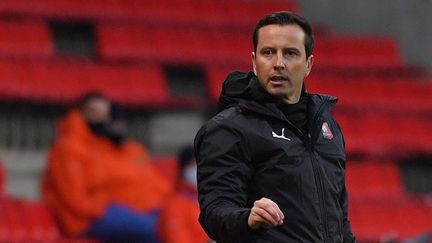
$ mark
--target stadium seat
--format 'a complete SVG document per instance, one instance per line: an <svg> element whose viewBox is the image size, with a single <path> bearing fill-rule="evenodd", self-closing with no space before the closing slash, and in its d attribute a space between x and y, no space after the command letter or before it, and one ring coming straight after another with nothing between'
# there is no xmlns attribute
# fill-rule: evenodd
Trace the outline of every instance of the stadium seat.
<svg viewBox="0 0 432 243"><path fill-rule="evenodd" d="M0 60L0 92L2 99L23 100L39 102L69 103L75 100L84 93L90 91L98 90L104 93L111 98L121 103L129 106L146 107L150 106L156 107L165 105L169 98L169 94L165 76L161 68L157 66L149 65L144 66L132 65L122 66L100 65L86 62L59 60L37 62L25 61L10 61Z"/></svg>
<svg viewBox="0 0 432 243"><path fill-rule="evenodd" d="M175 24L189 24L205 26L212 25L223 25L230 28L234 25L250 28L260 18L265 14L277 10L287 10L296 11L298 8L294 1L285 1L275 0L262 2L260 1L232 1L224 0L215 2L211 0L179 0L158 1L153 2L138 0L27 0L2 0L0 3L0 13L66 19L103 21L112 20L127 22L135 21L144 22L142 21ZM231 21L236 18L235 22Z"/></svg>
<svg viewBox="0 0 432 243"><path fill-rule="evenodd" d="M4 21L0 21L0 56L7 56L30 57L46 58L54 56L54 46L49 27L46 23L39 21Z"/></svg>
<svg viewBox="0 0 432 243"><path fill-rule="evenodd" d="M25 84L30 78L30 74L27 62L20 62L9 60L0 61L0 91L2 99L5 100L13 98L21 98L26 97L31 94L31 89L27 88Z"/></svg>
<svg viewBox="0 0 432 243"><path fill-rule="evenodd" d="M399 239L404 239L408 237L412 237L430 231L432 224L432 207L424 204L420 201L413 198L406 197L395 200L388 200L382 199L370 201L360 200L356 201L352 200L350 202L350 218L353 230L360 238L368 239L369 240L364 242L378 242L383 236L390 235L395 235Z"/></svg>
<svg viewBox="0 0 432 243"><path fill-rule="evenodd" d="M394 161L348 161L346 165L346 181L349 192L350 199L357 200L355 199L376 198L388 198L392 199L406 196L402 182L402 178L398 166Z"/></svg>
<svg viewBox="0 0 432 243"><path fill-rule="evenodd" d="M388 158L396 158L402 156L411 155L417 153L427 153L432 151L432 141L430 138L432 135L432 124L427 116L423 117L409 116L405 115L392 117L393 116L385 116L375 113L354 115L338 114L337 112L336 117L344 133L346 144L346 152L349 154L359 154L373 156L379 158L384 156Z"/></svg>
<svg viewBox="0 0 432 243"><path fill-rule="evenodd" d="M402 183L402 176L397 164L392 161L367 160L369 161L351 161L347 162L346 173L346 180L349 198L349 215L353 229L359 242L380 242L383 238L392 237L398 240L416 236L426 232L432 228L432 206L428 204L420 197L411 195L404 190Z"/></svg>
<svg viewBox="0 0 432 243"><path fill-rule="evenodd" d="M151 65L141 66L128 66L122 67L103 65L94 65L88 67L89 71L89 82L86 88L89 90L99 90L113 99L126 105L140 107L159 107L165 105L169 97L169 93L164 73L160 67Z"/></svg>
<svg viewBox="0 0 432 243"><path fill-rule="evenodd" d="M226 65L241 64L245 65L250 64L250 54L253 49L251 28L245 29L226 28L215 25L209 25L204 27L191 25L179 26L168 24L149 24L145 25L127 24L106 24L100 23L97 28L100 57L109 60L115 60L156 61L164 63L173 63L214 65L221 64ZM399 68L404 66L395 40L391 38L383 38L364 36L344 37L334 36L321 38L314 54L316 67L345 68ZM238 11L236 15L241 15L243 11Z"/></svg>
<svg viewBox="0 0 432 243"><path fill-rule="evenodd" d="M222 85L225 80L229 74L233 71L231 68L227 67L212 67L208 66L206 69L206 87L209 98L212 103L216 103L218 100L222 90Z"/></svg>
<svg viewBox="0 0 432 243"><path fill-rule="evenodd" d="M336 75L322 75L315 73L306 79L306 86L308 91L312 92L328 94L335 96L339 98L338 106L351 109L385 112L402 113L402 112L411 113L428 113L432 112L432 99L430 99L432 92L432 82L427 80L404 78L390 78L356 77L345 79Z"/></svg>
<svg viewBox="0 0 432 243"><path fill-rule="evenodd" d="M76 243L80 242L85 243L97 243L98 241L92 239L82 238L78 238L74 239L65 237L60 233L57 225L52 215L45 204L42 202L33 202L22 199L12 198L4 195L0 197L0 242L43 242L54 243L63 242Z"/></svg>
<svg viewBox="0 0 432 243"><path fill-rule="evenodd" d="M133 61L156 62L164 64L197 65L234 64L250 63L250 54L252 50L251 38L250 33L229 31L219 28L197 28L169 26L120 25L106 24L99 24L97 29L99 53L103 59L114 61Z"/></svg>
<svg viewBox="0 0 432 243"><path fill-rule="evenodd" d="M345 36L331 35L319 38L314 49L315 66L326 65L345 67L382 67L401 66L403 63L396 39L389 37L365 36Z"/></svg>

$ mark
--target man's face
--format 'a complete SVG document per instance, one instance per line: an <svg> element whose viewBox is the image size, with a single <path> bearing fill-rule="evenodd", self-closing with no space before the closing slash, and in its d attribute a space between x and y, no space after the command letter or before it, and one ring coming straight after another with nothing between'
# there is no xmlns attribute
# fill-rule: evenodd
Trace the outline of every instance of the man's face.
<svg viewBox="0 0 432 243"><path fill-rule="evenodd" d="M82 113L86 121L90 123L109 123L111 120L110 114L111 110L111 104L108 100L100 98L95 98L91 99L85 104L83 108Z"/></svg>
<svg viewBox="0 0 432 243"><path fill-rule="evenodd" d="M285 102L291 104L298 103L300 96L304 78L309 74L313 63L313 55L306 59L306 53L304 44L305 38L305 34L301 27L295 24L287 25L268 25L259 29L258 34L258 40L256 52L252 54L253 69L261 84L270 94L281 99Z"/></svg>

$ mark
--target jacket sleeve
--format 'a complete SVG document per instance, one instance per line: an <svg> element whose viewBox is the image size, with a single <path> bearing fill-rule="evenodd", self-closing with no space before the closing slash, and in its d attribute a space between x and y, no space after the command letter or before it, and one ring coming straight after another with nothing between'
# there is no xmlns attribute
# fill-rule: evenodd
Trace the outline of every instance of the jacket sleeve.
<svg viewBox="0 0 432 243"><path fill-rule="evenodd" d="M199 218L200 223L208 235L214 240L224 242L248 242L252 229L249 228L247 222L250 210L247 206L247 196L248 184L252 175L252 170L247 145L246 147L244 137L235 129L226 125L212 123L205 126L199 131L195 139L195 150L198 168L197 172L199 200L201 212Z"/></svg>
<svg viewBox="0 0 432 243"><path fill-rule="evenodd" d="M350 222L348 218L348 199L346 187L344 185L340 200L340 204L343 210L343 242L346 243L351 243L356 242L355 236L354 235L352 231Z"/></svg>
<svg viewBox="0 0 432 243"><path fill-rule="evenodd" d="M356 242L356 239L352 231L351 225L349 220L348 217L348 195L346 186L344 178L344 183L342 191L340 197L339 202L343 211L343 242L345 243L349 243ZM342 138L343 144L344 150L345 148L345 144L346 144L344 136L340 126L335 119L334 121L338 128L340 132Z"/></svg>

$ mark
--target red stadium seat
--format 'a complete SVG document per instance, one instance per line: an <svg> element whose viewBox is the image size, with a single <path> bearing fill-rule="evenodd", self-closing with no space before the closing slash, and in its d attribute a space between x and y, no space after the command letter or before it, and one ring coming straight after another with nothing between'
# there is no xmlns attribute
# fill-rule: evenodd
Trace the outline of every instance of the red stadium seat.
<svg viewBox="0 0 432 243"><path fill-rule="evenodd" d="M210 67L210 66L206 68L206 87L209 98L212 103L217 103L218 100L222 90L222 85L225 80L229 74L233 71L231 68L227 67Z"/></svg>
<svg viewBox="0 0 432 243"><path fill-rule="evenodd" d="M426 153L432 151L432 141L430 138L432 135L432 124L427 117L421 117L407 116L397 117L385 116L377 114L362 114L358 116L351 115L337 114L337 119L344 133L346 142L346 150L348 154L365 154L380 157L384 156L388 157L392 156L393 158L417 153Z"/></svg>
<svg viewBox="0 0 432 243"><path fill-rule="evenodd" d="M431 230L432 224L432 207L424 204L420 201L408 197L406 198L400 198L397 200L388 200L382 199L369 201L360 200L358 201L350 200L350 218L353 230L360 238L368 239L368 242L378 242L384 235L395 235L399 239L415 236Z"/></svg>
<svg viewBox="0 0 432 243"><path fill-rule="evenodd" d="M399 113L404 112L428 113L432 112L432 99L429 98L432 96L432 82L412 79L379 78L367 78L357 77L346 80L335 75L322 75L314 73L306 79L306 87L311 92L330 94L339 98L339 106L346 108L361 110L388 111Z"/></svg>
<svg viewBox="0 0 432 243"><path fill-rule="evenodd" d="M389 37L363 36L327 36L319 39L316 43L314 50L315 66L326 65L346 67L382 67L401 66L403 63L396 39Z"/></svg>
<svg viewBox="0 0 432 243"><path fill-rule="evenodd" d="M187 27L179 28L175 26L149 26L100 24L97 30L99 45L99 51L102 58L116 61L127 60L151 62L156 62L164 64L188 64L192 65L201 64L213 65L219 63L226 64L250 63L250 54L252 50L251 38L249 33L243 32L226 31L221 28L191 28Z"/></svg>
<svg viewBox="0 0 432 243"><path fill-rule="evenodd" d="M99 242L92 239L80 238L69 238L62 236L56 223L51 213L43 202L32 202L20 199L16 199L5 196L0 196L0 242L53 242L51 243L66 242L72 243L85 242Z"/></svg>
<svg viewBox="0 0 432 243"><path fill-rule="evenodd" d="M354 162L348 161L346 167L346 181L350 198L354 199L363 198L399 198L405 195L402 183L402 178L397 164L391 161L378 161Z"/></svg>
<svg viewBox="0 0 432 243"><path fill-rule="evenodd" d="M176 24L189 24L205 26L212 25L218 25L231 26L235 25L249 28L254 25L256 21L264 15L272 11L279 10L286 10L297 11L298 9L294 1L287 1L275 0L262 2L260 1L227 1L197 0L193 1L187 0L174 0L153 2L138 0L26 0L2 0L0 3L0 13L49 17L54 18L69 19L88 20L88 19L101 21L106 20L131 21L141 21ZM231 19L236 19L235 23Z"/></svg>
<svg viewBox="0 0 432 243"><path fill-rule="evenodd" d="M396 163L389 161L352 161L347 163L346 180L349 196L349 215L354 233L355 232L359 242L380 242L381 239L392 236L398 240L418 235L426 232L432 228L432 206L425 203L421 197L412 196L405 192L402 183L402 179L400 171Z"/></svg>
<svg viewBox="0 0 432 243"><path fill-rule="evenodd" d="M99 90L106 94L113 99L127 105L138 106L160 106L165 105L169 97L168 89L165 76L161 68L156 66L149 65L145 66L122 67L97 65L89 67L89 83L87 87L88 90Z"/></svg>
<svg viewBox="0 0 432 243"><path fill-rule="evenodd" d="M33 93L32 87L30 87L26 84L31 80L31 76L30 67L28 62L14 61L10 60L8 61L0 61L0 92L2 99L6 100L16 98L21 99L29 96Z"/></svg>
<svg viewBox="0 0 432 243"><path fill-rule="evenodd" d="M37 57L45 58L54 56L54 45L51 36L50 30L47 24L39 21L25 22L19 21L0 21L0 56L14 56Z"/></svg>
<svg viewBox="0 0 432 243"><path fill-rule="evenodd" d="M14 99L41 102L70 103L86 92L91 91L98 90L104 93L111 98L123 104L133 106L144 107L151 106L156 107L165 105L169 99L169 94L165 76L160 67L150 65L142 66L133 65L123 66L98 65L84 62L59 60L59 61L40 62L22 61L0 61L0 93L3 99Z"/></svg>
<svg viewBox="0 0 432 243"><path fill-rule="evenodd" d="M78 63L60 62L43 62L41 63L36 63L31 65L30 68L31 73L30 80L27 80L26 85L33 91L26 97L32 100L41 102L41 101L66 103L72 101L81 95L85 90L85 85L89 82L83 67L86 66Z"/></svg>

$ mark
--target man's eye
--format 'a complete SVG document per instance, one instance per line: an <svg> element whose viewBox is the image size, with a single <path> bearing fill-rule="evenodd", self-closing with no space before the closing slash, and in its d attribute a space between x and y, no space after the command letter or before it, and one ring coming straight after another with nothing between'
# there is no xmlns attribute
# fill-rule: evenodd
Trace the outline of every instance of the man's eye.
<svg viewBox="0 0 432 243"><path fill-rule="evenodd" d="M288 53L287 51L285 55L291 57L297 56L297 52L292 51L288 51Z"/></svg>
<svg viewBox="0 0 432 243"><path fill-rule="evenodd" d="M269 56L272 55L273 51L272 53L272 50L264 50L263 53L265 56Z"/></svg>

